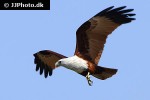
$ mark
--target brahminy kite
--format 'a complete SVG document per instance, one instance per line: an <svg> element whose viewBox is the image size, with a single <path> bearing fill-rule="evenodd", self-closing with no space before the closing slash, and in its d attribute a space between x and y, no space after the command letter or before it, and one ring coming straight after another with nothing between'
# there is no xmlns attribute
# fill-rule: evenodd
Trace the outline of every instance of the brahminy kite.
<svg viewBox="0 0 150 100"><path fill-rule="evenodd" d="M136 14L130 13L134 9L126 9L125 10L126 6L119 7L114 9L114 6L110 6L112 7L107 8L94 16L87 21L79 27L76 33L76 47L75 51L74 56L70 57L67 57L58 53L48 50L43 50L38 52L34 54L35 59L34 62L36 65L36 71L40 70L40 75L44 72L45 77L46 79L48 75L51 76L52 74L53 69L54 69L60 66L64 66L66 68L74 71L81 75L85 76L87 80L89 85L91 86L93 82L91 81L90 76L91 75L99 79L104 80L110 77L115 74L116 74L117 70L118 69L109 68L98 66L98 63L102 54L105 42L106 42L107 36L113 32L120 25L128 23L136 19L131 17L135 15Z"/></svg>

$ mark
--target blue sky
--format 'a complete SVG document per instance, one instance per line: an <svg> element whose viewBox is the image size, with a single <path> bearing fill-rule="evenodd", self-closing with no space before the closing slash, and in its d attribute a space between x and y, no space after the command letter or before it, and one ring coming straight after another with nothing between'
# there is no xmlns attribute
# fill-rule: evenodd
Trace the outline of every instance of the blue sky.
<svg viewBox="0 0 150 100"><path fill-rule="evenodd" d="M80 99L91 100L95 99L104 100L150 100L150 85L149 87L150 81L150 71L149 73L150 67L150 52L149 54L150 48L149 44L150 42L149 36L150 37L149 29L150 15L149 11L150 7L149 5L150 1L148 0L143 1L139 0L138 1L124 0L117 1L103 0L77 0L73 1L61 0L51 0L51 11L0 11L0 26L1 30L0 43L1 48L0 51L0 59L1 63L0 68L0 100L68 100L82 100ZM53 76L46 79L37 72L35 72L35 66L33 62L34 58L32 55L37 52L41 50L47 49L52 50L67 56L72 56L74 52L76 40L76 31L79 26L97 13L106 8L110 6L114 6L116 7L123 6L125 5L129 8L135 8L134 13L138 14L135 16L137 20L132 22L133 23L123 25L113 32L109 37L105 46L103 54L99 63L99 65L107 67L113 67L118 69L118 73L110 79L104 81L97 79L93 77L91 78L94 82L92 87L88 86L86 79L72 71L66 69L62 67L54 70Z"/></svg>

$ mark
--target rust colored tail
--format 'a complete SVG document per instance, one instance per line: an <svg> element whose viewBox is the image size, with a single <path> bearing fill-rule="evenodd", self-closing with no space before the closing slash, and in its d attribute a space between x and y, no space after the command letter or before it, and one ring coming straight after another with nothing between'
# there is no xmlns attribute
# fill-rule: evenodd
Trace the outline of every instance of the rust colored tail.
<svg viewBox="0 0 150 100"><path fill-rule="evenodd" d="M93 76L99 79L104 80L114 75L115 73L116 75L117 69L107 68L99 66L97 66L96 71L93 75L92 73Z"/></svg>

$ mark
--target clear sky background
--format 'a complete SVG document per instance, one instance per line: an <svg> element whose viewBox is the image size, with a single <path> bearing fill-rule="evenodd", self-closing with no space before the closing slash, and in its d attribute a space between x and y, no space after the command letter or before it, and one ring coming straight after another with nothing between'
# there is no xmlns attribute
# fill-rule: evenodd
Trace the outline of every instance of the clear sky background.
<svg viewBox="0 0 150 100"><path fill-rule="evenodd" d="M150 1L148 0L106 0L51 0L51 11L0 11L0 80L0 100L150 100L150 33L149 31L150 27L149 22L150 24ZM34 59L33 54L41 50L49 49L57 52L67 56L73 56L76 43L76 31L79 26L93 16L102 10L110 6L120 7L125 5L129 8L135 8L134 13L136 13L136 20L131 23L123 25L113 32L109 37L105 46L103 54L99 63L99 65L112 68L111 67L119 69L117 74L111 78L104 81L91 77L91 79L94 82L92 87L88 86L86 79L80 75L74 72L61 67L55 70L52 76L45 79L43 75L41 76L35 70Z"/></svg>

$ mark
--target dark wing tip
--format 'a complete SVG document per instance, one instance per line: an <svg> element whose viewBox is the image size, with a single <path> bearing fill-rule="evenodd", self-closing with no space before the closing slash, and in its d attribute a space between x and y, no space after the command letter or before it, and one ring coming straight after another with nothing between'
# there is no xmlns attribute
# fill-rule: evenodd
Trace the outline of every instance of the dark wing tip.
<svg viewBox="0 0 150 100"><path fill-rule="evenodd" d="M110 6L112 7L109 7L99 13L94 16L94 17L98 16L102 17L103 16L110 19L114 22L119 24L123 24L131 22L133 20L135 20L135 18L131 18L131 17L137 15L129 12L131 12L135 9L126 9L125 10L126 6L118 7L119 8L114 8L114 6Z"/></svg>
<svg viewBox="0 0 150 100"><path fill-rule="evenodd" d="M53 69L49 66L45 64L44 65L44 61L43 63L42 61L38 56L38 54L43 54L44 55L45 53L45 56L47 52L45 52L46 50L45 51L41 51L32 55L35 57L34 62L36 65L36 71L39 71L40 75L42 75L44 71L44 75L46 79L47 78L49 74L50 77L52 75L52 71Z"/></svg>

